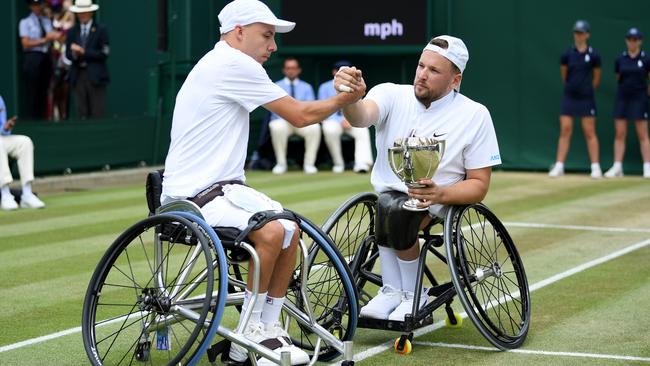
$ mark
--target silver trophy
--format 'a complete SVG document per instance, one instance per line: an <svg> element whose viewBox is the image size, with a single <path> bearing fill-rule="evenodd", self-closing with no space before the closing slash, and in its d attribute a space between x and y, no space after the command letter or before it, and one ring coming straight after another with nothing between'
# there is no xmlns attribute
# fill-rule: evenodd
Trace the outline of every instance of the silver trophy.
<svg viewBox="0 0 650 366"><path fill-rule="evenodd" d="M388 149L388 158L389 164L394 174L410 188L422 188L426 186L417 182L420 180L425 179L431 179L434 175L444 154L445 148L445 141L427 137L415 137L412 131L411 137L395 139L394 146ZM411 198L402 204L404 209L412 211L424 211L428 209L418 207L419 200Z"/></svg>

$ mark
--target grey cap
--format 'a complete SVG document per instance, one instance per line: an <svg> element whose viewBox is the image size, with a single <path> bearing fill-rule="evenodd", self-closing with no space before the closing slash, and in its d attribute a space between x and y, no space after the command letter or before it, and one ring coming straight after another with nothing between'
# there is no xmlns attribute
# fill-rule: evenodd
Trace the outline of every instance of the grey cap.
<svg viewBox="0 0 650 366"><path fill-rule="evenodd" d="M575 32L589 33L590 31L590 26L588 22L584 20L577 20L574 25L573 30Z"/></svg>

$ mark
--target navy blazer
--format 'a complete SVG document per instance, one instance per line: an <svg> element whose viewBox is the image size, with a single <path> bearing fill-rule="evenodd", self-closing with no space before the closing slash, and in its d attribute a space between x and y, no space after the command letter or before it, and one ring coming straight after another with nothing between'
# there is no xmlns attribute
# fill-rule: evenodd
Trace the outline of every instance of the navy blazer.
<svg viewBox="0 0 650 366"><path fill-rule="evenodd" d="M90 80L94 85L100 86L104 86L108 84L110 80L108 70L106 63L109 53L109 40L107 28L96 22L93 18L93 23L86 41L85 48L85 54L76 58L71 50L71 44L75 43L83 47L81 40L81 28L79 22L72 28L68 31L66 41L66 56L72 63L69 74L69 81L71 85L75 85L80 67L86 69Z"/></svg>

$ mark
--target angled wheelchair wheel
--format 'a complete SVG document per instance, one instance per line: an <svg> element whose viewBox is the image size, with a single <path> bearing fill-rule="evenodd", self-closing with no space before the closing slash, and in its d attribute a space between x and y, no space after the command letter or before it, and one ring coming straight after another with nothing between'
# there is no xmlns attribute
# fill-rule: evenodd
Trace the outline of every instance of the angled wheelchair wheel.
<svg viewBox="0 0 650 366"><path fill-rule="evenodd" d="M220 321L226 297L226 269L225 256L215 235L206 231L207 224L192 215L176 213L152 216L139 222L128 229L112 244L99 263L93 275L87 291L83 307L82 332L85 350L93 365L143 364L152 365L171 365L192 363L202 356Z"/></svg>
<svg viewBox="0 0 650 366"><path fill-rule="evenodd" d="M360 305L366 304L375 294L364 290L366 282L370 281L381 287L381 278L372 271L378 255L376 246L374 241L377 194L367 192L355 195L343 204L328 218L323 226L323 230L331 239L347 263L353 275L358 292Z"/></svg>
<svg viewBox="0 0 650 366"><path fill-rule="evenodd" d="M484 337L497 348L505 350L519 347L525 340L530 325L530 298L527 280L523 264L513 241L504 226L490 210L482 204L473 204L466 206L455 206L449 209L445 221L444 238L451 278L459 298L469 317Z"/></svg>
<svg viewBox="0 0 650 366"><path fill-rule="evenodd" d="M301 292L302 274L303 270L307 270L306 287L306 294L313 316L313 320L341 341L352 340L356 327L358 316L358 309L357 296L350 271L343 257L325 233L304 217L300 217L300 236L303 243L308 249L308 258L303 269L298 260L287 295L288 301L303 312L308 313L306 304ZM318 337L309 326L299 324L285 313L283 317L285 324L288 328L294 344L312 354L315 352ZM319 350L319 361L328 361L338 356L340 351L323 341Z"/></svg>

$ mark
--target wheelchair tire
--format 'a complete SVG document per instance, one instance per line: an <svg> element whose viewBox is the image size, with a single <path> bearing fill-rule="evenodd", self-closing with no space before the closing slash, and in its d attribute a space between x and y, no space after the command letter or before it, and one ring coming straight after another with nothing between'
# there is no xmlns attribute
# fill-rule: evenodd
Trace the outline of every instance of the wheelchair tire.
<svg viewBox="0 0 650 366"><path fill-rule="evenodd" d="M496 347L502 350L514 349L520 346L526 338L530 322L530 295L523 264L513 241L501 221L483 204L473 204L465 206L454 206L450 208L445 219L444 240L452 282L469 317L484 337Z"/></svg>
<svg viewBox="0 0 650 366"><path fill-rule="evenodd" d="M341 341L351 340L355 332L358 318L358 306L357 295L350 270L341 254L326 234L318 227L302 216L298 215L301 219L300 226L301 239L308 248L307 279L307 290L310 303L316 323L327 329ZM309 328L301 325L293 328L290 323L290 334L295 345L303 349L310 355L314 353L317 336ZM300 273L302 269L298 264L294 271L287 295L287 299L299 308L305 310L304 302L299 292ZM325 343L321 345L318 360L323 361L331 360L340 354L337 349Z"/></svg>
<svg viewBox="0 0 650 366"><path fill-rule="evenodd" d="M83 306L82 333L85 351L93 365L131 364L135 361L153 365L192 364L202 356L220 321L225 304L226 290L226 269L225 256L216 236L205 229L207 225L193 215L181 213L167 213L153 216L136 223L118 237L101 259L90 281Z"/></svg>

